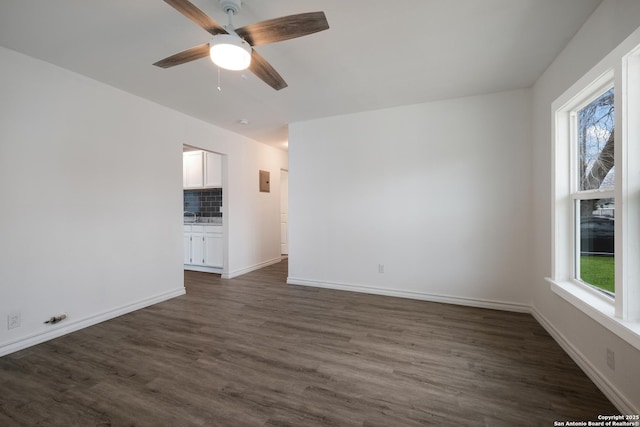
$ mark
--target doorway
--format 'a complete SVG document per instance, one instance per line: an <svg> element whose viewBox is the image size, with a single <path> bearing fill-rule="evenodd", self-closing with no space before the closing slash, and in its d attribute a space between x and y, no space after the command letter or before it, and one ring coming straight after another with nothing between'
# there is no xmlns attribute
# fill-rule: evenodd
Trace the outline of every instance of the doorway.
<svg viewBox="0 0 640 427"><path fill-rule="evenodd" d="M225 269L228 249L226 226L223 220L223 212L227 192L222 190L226 169L225 155L191 146L183 145L183 262L185 270L223 274Z"/></svg>
<svg viewBox="0 0 640 427"><path fill-rule="evenodd" d="M288 244L288 170L281 169L281 194L280 200L281 222L281 253L282 257L287 257L289 253Z"/></svg>

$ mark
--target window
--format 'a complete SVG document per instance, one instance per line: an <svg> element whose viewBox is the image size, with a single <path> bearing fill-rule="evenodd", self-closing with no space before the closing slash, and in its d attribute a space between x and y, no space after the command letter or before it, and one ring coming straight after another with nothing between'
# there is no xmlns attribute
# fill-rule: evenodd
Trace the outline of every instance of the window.
<svg viewBox="0 0 640 427"><path fill-rule="evenodd" d="M574 242L574 278L601 291L610 297L615 297L615 252L614 248L615 224L615 164L614 151L615 139L614 134L615 120L614 89L610 88L583 107L570 113L571 149L575 154L573 172L572 190L574 227L576 238Z"/></svg>
<svg viewBox="0 0 640 427"><path fill-rule="evenodd" d="M552 108L554 117L553 154L554 171L552 276L548 279L554 292L636 347L640 349L640 240L640 122L640 55L640 30L639 29L554 102Z"/></svg>

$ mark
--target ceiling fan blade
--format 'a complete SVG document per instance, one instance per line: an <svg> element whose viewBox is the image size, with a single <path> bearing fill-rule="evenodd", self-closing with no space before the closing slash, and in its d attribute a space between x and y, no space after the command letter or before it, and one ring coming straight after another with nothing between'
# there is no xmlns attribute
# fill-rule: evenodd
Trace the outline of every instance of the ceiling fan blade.
<svg viewBox="0 0 640 427"><path fill-rule="evenodd" d="M329 28L324 12L314 12L304 13L277 18L260 22L242 27L235 30L238 35L243 38L252 46L258 46L291 39L315 33Z"/></svg>
<svg viewBox="0 0 640 427"><path fill-rule="evenodd" d="M187 0L163 0L168 4L189 19L213 35L220 34L227 34L228 32L220 25L194 5Z"/></svg>
<svg viewBox="0 0 640 427"><path fill-rule="evenodd" d="M253 48L252 50L251 62L249 69L258 77L274 89L276 90L280 90L287 87L288 85L275 69L260 55Z"/></svg>
<svg viewBox="0 0 640 427"><path fill-rule="evenodd" d="M153 64L154 65L163 68L167 68L182 64L196 60L205 57L209 56L209 44L205 43L191 48L186 50L163 59Z"/></svg>

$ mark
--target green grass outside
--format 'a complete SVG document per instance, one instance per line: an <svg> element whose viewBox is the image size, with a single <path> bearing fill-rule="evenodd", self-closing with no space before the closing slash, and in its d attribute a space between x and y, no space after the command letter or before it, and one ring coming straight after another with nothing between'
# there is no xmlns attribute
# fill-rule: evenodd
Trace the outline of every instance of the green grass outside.
<svg viewBox="0 0 640 427"><path fill-rule="evenodd" d="M580 260L580 274L582 281L590 284L596 287L613 293L615 289L615 273L614 256L597 256L581 255Z"/></svg>

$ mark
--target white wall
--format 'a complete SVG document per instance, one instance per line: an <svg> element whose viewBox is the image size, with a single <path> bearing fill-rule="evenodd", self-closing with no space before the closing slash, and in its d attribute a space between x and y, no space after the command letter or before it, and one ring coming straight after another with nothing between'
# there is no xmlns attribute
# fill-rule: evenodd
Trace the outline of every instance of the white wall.
<svg viewBox="0 0 640 427"><path fill-rule="evenodd" d="M532 286L534 314L618 407L628 413L640 413L640 352L604 328L551 291L549 285L543 278L551 276L551 202L552 198L551 141L551 103L636 29L640 21L640 2L635 0L617 1L605 0L533 87L533 190L535 237L535 253ZM614 350L616 359L615 372L606 367L606 347Z"/></svg>
<svg viewBox="0 0 640 427"><path fill-rule="evenodd" d="M230 260L223 277L233 277L281 260L280 247L280 169L288 166L288 153L267 146L256 142L248 142L242 147L234 146L229 148L230 167L230 188L227 201L229 208L224 215L229 225L229 246ZM259 170L270 171L270 193L259 192Z"/></svg>
<svg viewBox="0 0 640 427"><path fill-rule="evenodd" d="M182 144L189 144L226 154L228 173L225 191L225 226L231 242L226 253L228 274L242 272L279 259L279 169L286 166L287 154L68 71L6 49L0 48L0 207L0 354L5 354L55 336L183 293L182 244ZM270 195L258 194L258 168L270 170L275 178ZM7 314L20 311L21 327L7 331ZM67 313L68 319L56 326L44 325L43 320L60 313Z"/></svg>
<svg viewBox="0 0 640 427"><path fill-rule="evenodd" d="M529 280L532 230L531 225L530 92L524 90L414 105L290 124L289 154L290 158L290 249L289 282L490 307L527 311L530 303L529 291L526 286ZM378 264L384 264L384 273L378 273Z"/></svg>

